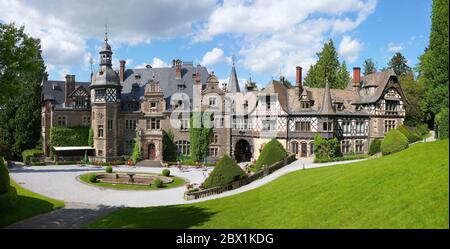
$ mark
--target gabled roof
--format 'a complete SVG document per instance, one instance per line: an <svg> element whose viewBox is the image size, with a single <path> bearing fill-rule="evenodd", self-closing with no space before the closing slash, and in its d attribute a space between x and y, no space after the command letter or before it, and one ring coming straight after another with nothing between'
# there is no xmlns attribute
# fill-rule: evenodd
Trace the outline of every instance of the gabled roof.
<svg viewBox="0 0 450 249"><path fill-rule="evenodd" d="M56 81L51 80L43 82L42 87L42 97L44 101L49 100L50 100L54 101L55 107L58 108L63 108L63 104L65 100L65 81ZM86 89L89 89L90 82L75 82L75 89L76 89L81 86Z"/></svg>
<svg viewBox="0 0 450 249"><path fill-rule="evenodd" d="M234 65L233 64L232 69L230 75L229 81L227 87L227 92L233 92L231 93L240 92L240 89L238 80L236 70Z"/></svg>
<svg viewBox="0 0 450 249"><path fill-rule="evenodd" d="M286 86L282 83L280 81L272 80L262 92L261 90L261 95L277 93L278 101L281 107L285 112L289 112L288 101L288 96L287 92L288 90Z"/></svg>
<svg viewBox="0 0 450 249"><path fill-rule="evenodd" d="M79 86L76 86L74 90L69 94L69 97L72 97L74 94L75 93L80 89L87 93L89 96L89 90L87 89L82 85L77 85Z"/></svg>

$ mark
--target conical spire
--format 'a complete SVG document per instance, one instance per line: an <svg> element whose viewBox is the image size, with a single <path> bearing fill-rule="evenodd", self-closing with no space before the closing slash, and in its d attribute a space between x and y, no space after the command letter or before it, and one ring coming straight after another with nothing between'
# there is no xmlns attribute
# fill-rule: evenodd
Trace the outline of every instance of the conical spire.
<svg viewBox="0 0 450 249"><path fill-rule="evenodd" d="M227 86L227 92L240 92L239 84L235 67L235 59L233 55L232 62L232 68L230 76L228 85Z"/></svg>
<svg viewBox="0 0 450 249"><path fill-rule="evenodd" d="M326 115L332 115L336 114L332 104L331 93L330 91L328 79L326 79L326 83L324 95L321 109L319 110L319 114Z"/></svg>

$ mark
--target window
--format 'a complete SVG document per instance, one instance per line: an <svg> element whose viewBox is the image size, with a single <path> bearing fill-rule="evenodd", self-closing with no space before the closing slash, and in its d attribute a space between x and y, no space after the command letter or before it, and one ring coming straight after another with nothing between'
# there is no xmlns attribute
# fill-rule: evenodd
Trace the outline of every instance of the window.
<svg viewBox="0 0 450 249"><path fill-rule="evenodd" d="M108 120L108 130L112 130L113 128L113 120Z"/></svg>
<svg viewBox="0 0 450 249"><path fill-rule="evenodd" d="M98 125L98 137L101 138L103 137L103 125Z"/></svg>
<svg viewBox="0 0 450 249"><path fill-rule="evenodd" d="M344 107L343 103L336 103L336 109L340 111L341 111L345 108Z"/></svg>
<svg viewBox="0 0 450 249"><path fill-rule="evenodd" d="M208 156L213 157L218 157L219 155L219 148L215 147L209 147L208 150Z"/></svg>
<svg viewBox="0 0 450 249"><path fill-rule="evenodd" d="M295 142L291 142L290 152L296 154L298 154L298 143L294 141Z"/></svg>
<svg viewBox="0 0 450 249"><path fill-rule="evenodd" d="M82 116L82 126L89 126L90 124L90 116Z"/></svg>
<svg viewBox="0 0 450 249"><path fill-rule="evenodd" d="M136 120L124 120L126 121L125 128L128 130L135 130L136 128Z"/></svg>
<svg viewBox="0 0 450 249"><path fill-rule="evenodd" d="M216 97L209 97L209 106L217 106L216 99Z"/></svg>
<svg viewBox="0 0 450 249"><path fill-rule="evenodd" d="M158 105L157 104L159 103L155 102L151 101L153 102L150 102L150 110L153 111L157 111L157 107Z"/></svg>
<svg viewBox="0 0 450 249"><path fill-rule="evenodd" d="M126 106L126 109L130 111L134 111L135 110L135 106L136 106L134 102L128 102Z"/></svg>
<svg viewBox="0 0 450 249"><path fill-rule="evenodd" d="M104 102L106 98L106 93L105 89L95 89L95 102Z"/></svg>
<svg viewBox="0 0 450 249"><path fill-rule="evenodd" d="M333 122L331 121L325 121L327 122L323 122L323 131L332 131L333 129L333 124L332 126Z"/></svg>
<svg viewBox="0 0 450 249"><path fill-rule="evenodd" d="M160 128L160 120L156 118L152 118L148 120L147 121L146 126L147 130L159 130Z"/></svg>
<svg viewBox="0 0 450 249"><path fill-rule="evenodd" d="M342 124L342 132L345 134L350 134L351 132L351 122L349 121L343 121Z"/></svg>
<svg viewBox="0 0 450 249"><path fill-rule="evenodd" d="M130 140L125 140L124 149L124 154L127 155L133 154L132 153L134 146L135 141L132 139Z"/></svg>
<svg viewBox="0 0 450 249"><path fill-rule="evenodd" d="M391 129L395 129L396 125L396 121L394 120L385 120L384 123L384 132L386 133L390 131Z"/></svg>
<svg viewBox="0 0 450 249"><path fill-rule="evenodd" d="M364 151L364 144L363 140L356 140L355 143L355 152L358 153L363 153Z"/></svg>
<svg viewBox="0 0 450 249"><path fill-rule="evenodd" d="M107 102L116 102L117 97L117 93L116 89L112 88L107 88L106 93L106 98Z"/></svg>
<svg viewBox="0 0 450 249"><path fill-rule="evenodd" d="M217 134L213 134L210 138L210 143L213 144L217 144L218 142L218 135Z"/></svg>
<svg viewBox="0 0 450 249"><path fill-rule="evenodd" d="M271 96L269 95L267 96L266 97L266 109L269 110L271 109Z"/></svg>
<svg viewBox="0 0 450 249"><path fill-rule="evenodd" d="M301 104L301 108L304 109L309 109L310 107L310 102L308 101L302 101Z"/></svg>
<svg viewBox="0 0 450 249"><path fill-rule="evenodd" d="M263 125L262 130L265 131L276 130L276 120L263 120L262 123L262 127Z"/></svg>
<svg viewBox="0 0 450 249"><path fill-rule="evenodd" d="M180 129L183 130L188 130L189 128L189 120L185 119L181 119L183 120L180 120L181 124Z"/></svg>
<svg viewBox="0 0 450 249"><path fill-rule="evenodd" d="M345 140L341 141L341 152L344 153L348 153L350 152L351 144L349 140Z"/></svg>
<svg viewBox="0 0 450 249"><path fill-rule="evenodd" d="M103 150L97 150L97 155L99 156L103 156Z"/></svg>
<svg viewBox="0 0 450 249"><path fill-rule="evenodd" d="M67 120L66 116L58 116L57 119L57 125L60 126L66 127L67 125Z"/></svg>
<svg viewBox="0 0 450 249"><path fill-rule="evenodd" d="M396 114L397 112L397 101L394 101L386 100L386 104L385 108L386 114Z"/></svg>
<svg viewBox="0 0 450 249"><path fill-rule="evenodd" d="M73 107L78 108L87 108L88 106L88 104L85 98L86 97L75 97L75 106Z"/></svg>
<svg viewBox="0 0 450 249"><path fill-rule="evenodd" d="M356 121L356 133L359 134L364 133L364 122L362 121Z"/></svg>
<svg viewBox="0 0 450 249"><path fill-rule="evenodd" d="M178 140L175 144L177 148L177 151L178 155L183 155L188 156L190 153L190 143L189 141L181 140L179 142Z"/></svg>
<svg viewBox="0 0 450 249"><path fill-rule="evenodd" d="M296 127L296 131L303 131L303 132L307 131L311 131L311 125L309 121L299 121L301 122L296 122L295 127Z"/></svg>

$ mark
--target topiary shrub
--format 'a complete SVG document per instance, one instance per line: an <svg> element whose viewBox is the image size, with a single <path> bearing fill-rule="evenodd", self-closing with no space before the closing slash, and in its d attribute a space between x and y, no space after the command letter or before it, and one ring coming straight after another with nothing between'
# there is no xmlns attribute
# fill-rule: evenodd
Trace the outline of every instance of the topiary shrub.
<svg viewBox="0 0 450 249"><path fill-rule="evenodd" d="M204 180L203 187L205 188L209 188L226 185L232 182L246 177L245 172L238 166L236 162L231 159L228 155L224 155L217 164L217 165L205 181Z"/></svg>
<svg viewBox="0 0 450 249"><path fill-rule="evenodd" d="M342 154L340 148L340 143L338 139L337 138L327 139L323 138L319 135L317 133L314 138L314 152L315 158L320 159L327 159L334 158L342 156Z"/></svg>
<svg viewBox="0 0 450 249"><path fill-rule="evenodd" d="M22 159L24 164L26 165L30 165L31 161L30 162L31 157L43 156L43 151L38 149L30 149L28 150L24 150L22 153Z"/></svg>
<svg viewBox="0 0 450 249"><path fill-rule="evenodd" d="M273 138L270 142L265 145L264 146L253 168L257 171L261 169L263 165L265 165L269 166L274 163L282 160L287 156L287 152L279 141Z"/></svg>
<svg viewBox="0 0 450 249"><path fill-rule="evenodd" d="M369 148L369 152L368 153L369 155L373 155L378 153L381 152L381 147L382 139L377 138L373 140Z"/></svg>
<svg viewBox="0 0 450 249"><path fill-rule="evenodd" d="M97 175L95 174L93 174L89 176L89 182L93 183L97 183Z"/></svg>
<svg viewBox="0 0 450 249"><path fill-rule="evenodd" d="M10 181L9 172L5 164L4 165L4 160L1 156L0 159L0 210L4 210L13 208L16 205L17 201L17 193L16 189L12 186L10 185Z"/></svg>
<svg viewBox="0 0 450 249"><path fill-rule="evenodd" d="M170 176L170 170L168 169L163 169L161 174L163 174L161 175L168 177L166 176Z"/></svg>
<svg viewBox="0 0 450 249"><path fill-rule="evenodd" d="M408 148L408 140L406 136L403 133L396 129L393 129L387 133L381 144L381 151L383 155L388 155L405 149Z"/></svg>
<svg viewBox="0 0 450 249"><path fill-rule="evenodd" d="M163 183L161 180L162 179L156 178L155 180L154 178L153 185L158 188L162 187Z"/></svg>
<svg viewBox="0 0 450 249"><path fill-rule="evenodd" d="M113 173L113 170L111 166L107 166L105 169L106 173Z"/></svg>
<svg viewBox="0 0 450 249"><path fill-rule="evenodd" d="M409 143L412 143L418 141L422 139L422 136L417 133L414 129L403 124L396 128L401 132L407 137Z"/></svg>

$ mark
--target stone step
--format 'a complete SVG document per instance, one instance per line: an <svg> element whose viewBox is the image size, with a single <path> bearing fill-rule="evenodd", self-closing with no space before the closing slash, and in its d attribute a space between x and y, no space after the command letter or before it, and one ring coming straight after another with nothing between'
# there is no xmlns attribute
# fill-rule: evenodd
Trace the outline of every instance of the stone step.
<svg viewBox="0 0 450 249"><path fill-rule="evenodd" d="M161 161L155 160L143 160L139 162L135 165L137 166L150 167L162 167Z"/></svg>

